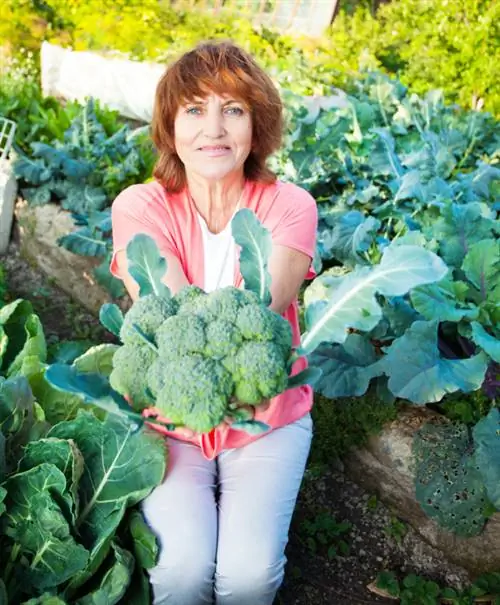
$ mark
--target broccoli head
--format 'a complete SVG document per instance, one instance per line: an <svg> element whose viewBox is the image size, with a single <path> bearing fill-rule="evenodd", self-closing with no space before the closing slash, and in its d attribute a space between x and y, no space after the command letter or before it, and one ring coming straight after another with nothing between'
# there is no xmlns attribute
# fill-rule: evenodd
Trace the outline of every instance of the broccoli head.
<svg viewBox="0 0 500 605"><path fill-rule="evenodd" d="M156 406L162 414L176 424L180 424L200 433L208 432L221 423L227 413L228 405L233 389L233 383L231 375L218 361L198 355L187 355L179 357L168 365L168 372L162 376L162 387L157 394Z"/></svg>
<svg viewBox="0 0 500 605"><path fill-rule="evenodd" d="M109 378L110 384L114 390L122 394L130 397L132 406L136 410L141 410L146 407L150 406L154 403L147 391L148 386L147 375L149 368L157 359L157 355L153 349L147 345L144 344L139 346L131 345L125 345L117 349L113 357L113 369Z"/></svg>
<svg viewBox="0 0 500 605"><path fill-rule="evenodd" d="M234 359L225 367L231 371L235 386L234 396L243 403L258 405L262 400L272 398L285 390L288 379L286 364L287 359L283 355L281 349L272 342L261 342L249 341L243 343Z"/></svg>
<svg viewBox="0 0 500 605"><path fill-rule="evenodd" d="M173 299L167 299L153 294L149 294L136 300L126 314L120 332L120 339L126 345L136 345L141 346L144 342L133 326L137 325L150 340L154 341L154 337L157 330L166 319L175 315L177 311L177 302Z"/></svg>
<svg viewBox="0 0 500 605"><path fill-rule="evenodd" d="M234 402L256 405L284 391L287 387L288 377L287 364L292 348L292 331L288 321L262 304L257 295L252 292L232 287L223 288L208 294L196 286L187 286L171 299L148 295L137 300L124 318L121 334L124 346L115 353L110 383L117 391L130 397L136 410L152 405L173 422L199 432L207 432L219 424L230 411ZM135 324L151 342L150 347L135 329Z"/></svg>

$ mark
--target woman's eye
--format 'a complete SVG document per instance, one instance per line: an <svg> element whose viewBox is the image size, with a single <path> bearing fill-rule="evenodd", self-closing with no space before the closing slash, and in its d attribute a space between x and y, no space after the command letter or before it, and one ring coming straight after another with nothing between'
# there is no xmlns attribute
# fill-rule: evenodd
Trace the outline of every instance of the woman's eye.
<svg viewBox="0 0 500 605"><path fill-rule="evenodd" d="M243 115L244 112L242 108L235 106L230 106L232 107L228 107L226 110L230 115L234 115L238 116Z"/></svg>
<svg viewBox="0 0 500 605"><path fill-rule="evenodd" d="M201 109L199 107L193 106L194 107L189 107L186 109L186 113L192 115L199 115L197 114L201 113Z"/></svg>

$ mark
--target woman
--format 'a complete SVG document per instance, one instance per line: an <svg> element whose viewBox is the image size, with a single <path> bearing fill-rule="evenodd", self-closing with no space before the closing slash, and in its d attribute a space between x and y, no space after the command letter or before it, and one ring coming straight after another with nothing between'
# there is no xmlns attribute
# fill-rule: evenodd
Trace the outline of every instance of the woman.
<svg viewBox="0 0 500 605"><path fill-rule="evenodd" d="M235 243L231 235L230 220L239 208L251 208L272 235L273 246L270 261L272 309L288 318L292 326L295 345L299 340L297 294L305 278L312 278L311 261L314 254L317 219L316 203L308 193L295 185L279 182L264 162L279 147L282 135L282 103L271 80L244 51L230 43L206 43L189 52L168 68L157 87L153 123L153 138L159 154L153 182L131 186L119 195L112 207L114 254L111 267L112 273L123 280L133 300L138 296L138 287L128 273L125 250L128 241L138 232L152 235L169 265L165 282L174 293L190 283L209 291L229 285L242 286ZM312 424L309 412L312 404L312 388L306 386L287 391L256 410L255 417L272 427L265 435L251 436L224 423L207 434L198 435L186 430L168 434L169 462L166 480L142 503L145 518L158 537L161 549L157 566L150 572L155 604L198 605L214 602L218 605L271 605L284 577L285 555L289 527L311 442ZM305 359L298 360L294 369L298 371L306 367Z"/></svg>

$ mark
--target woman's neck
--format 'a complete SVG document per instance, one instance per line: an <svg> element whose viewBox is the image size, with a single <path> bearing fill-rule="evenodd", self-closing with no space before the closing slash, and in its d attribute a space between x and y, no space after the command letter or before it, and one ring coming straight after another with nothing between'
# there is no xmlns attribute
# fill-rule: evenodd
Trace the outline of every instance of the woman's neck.
<svg viewBox="0 0 500 605"><path fill-rule="evenodd" d="M214 233L218 233L224 229L231 218L241 200L245 184L244 175L222 182L208 182L190 178L187 179L188 191L195 206L198 212L204 219L210 231Z"/></svg>

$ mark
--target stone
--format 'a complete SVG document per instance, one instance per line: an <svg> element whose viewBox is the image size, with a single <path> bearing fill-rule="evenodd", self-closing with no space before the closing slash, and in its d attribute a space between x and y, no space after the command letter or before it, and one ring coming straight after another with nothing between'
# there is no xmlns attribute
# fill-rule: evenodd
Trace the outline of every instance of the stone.
<svg viewBox="0 0 500 605"><path fill-rule="evenodd" d="M381 501L393 508L394 514L411 525L420 536L433 547L439 550L447 560L465 569L473 578L485 572L500 570L500 513L496 513L489 518L481 534L477 536L466 538L458 536L441 528L438 524L426 515L415 498L412 445L415 432L428 421L435 422L443 422L443 416L426 408L408 405L403 407L397 419L385 426L379 435L371 437L365 447L351 451L344 459L347 474L357 483L372 493L376 493Z"/></svg>
<svg viewBox="0 0 500 605"><path fill-rule="evenodd" d="M17 182L10 162L5 160L0 162L0 254L5 254L10 240L11 231L14 213L14 206L17 193Z"/></svg>
<svg viewBox="0 0 500 605"><path fill-rule="evenodd" d="M71 232L76 229L70 214L58 205L52 203L41 206L29 206L25 200L18 200L15 210L21 254L51 278L57 285L74 299L92 312L98 315L101 305L107 302L115 302L105 288L97 283L93 275L93 268L99 264L100 260L95 258L76 255L57 244L58 238ZM128 303L128 296L119 302L124 309Z"/></svg>

